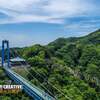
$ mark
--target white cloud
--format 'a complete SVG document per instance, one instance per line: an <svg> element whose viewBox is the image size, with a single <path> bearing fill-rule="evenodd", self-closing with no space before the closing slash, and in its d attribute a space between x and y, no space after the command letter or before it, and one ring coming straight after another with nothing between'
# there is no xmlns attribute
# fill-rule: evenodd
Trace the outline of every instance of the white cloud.
<svg viewBox="0 0 100 100"><path fill-rule="evenodd" d="M67 17L79 14L84 13L87 9L85 6L87 5L85 3L81 5L81 4L80 0L51 0L49 4L50 5L44 6L44 10L49 13L53 16L60 17Z"/></svg>
<svg viewBox="0 0 100 100"><path fill-rule="evenodd" d="M12 23L29 22L38 22L55 23L64 23L64 18L79 16L85 16L89 14L96 8L94 3L88 2L88 0L41 0L43 1L39 0L0 0L0 12L3 13L9 17L9 19L6 19L1 21L0 24Z"/></svg>
<svg viewBox="0 0 100 100"><path fill-rule="evenodd" d="M0 7L2 8L6 8L10 10L21 11L27 11L28 10L27 7L28 9L31 5L36 3L40 1L41 0L8 0L10 1L6 0L0 0Z"/></svg>
<svg viewBox="0 0 100 100"><path fill-rule="evenodd" d="M79 36L77 37L82 36L83 36L95 31L100 28L100 23L99 25L100 21L99 19L93 19L95 20L91 19L86 20L88 21L84 20L86 21L80 21L76 23L69 23L64 25L64 31L67 33L71 33L67 35L69 35L69 37L71 36L75 37L73 36Z"/></svg>

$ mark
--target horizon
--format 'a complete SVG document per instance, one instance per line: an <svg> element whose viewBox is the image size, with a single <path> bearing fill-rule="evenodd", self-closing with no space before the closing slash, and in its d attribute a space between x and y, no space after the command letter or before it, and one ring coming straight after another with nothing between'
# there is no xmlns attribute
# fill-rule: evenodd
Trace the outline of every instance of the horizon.
<svg viewBox="0 0 100 100"><path fill-rule="evenodd" d="M71 37L73 36L69 37L61 37L55 39L55 40L48 42L50 43L44 44L38 44L40 43L34 44L23 46L13 46L11 47L10 45L10 48L21 48L30 47L35 45L39 45L44 46L48 45L48 44L53 42L57 40L58 39L62 38L66 39L73 38L80 38L90 35L90 34L99 30L100 30L100 29L98 29L96 30L91 32L87 34L81 36L77 36ZM1 45L0 48L1 50ZM8 41L9 41L9 40L8 39Z"/></svg>
<svg viewBox="0 0 100 100"><path fill-rule="evenodd" d="M11 47L21 47L30 46L36 44L46 45L51 42L57 39L58 38L62 37L66 38L71 37L79 37L84 36L99 29L100 27L100 12L99 14L100 9L99 4L100 6L100 1L96 0L87 0L81 1L83 0L49 0L42 0L44 1L36 0L16 0L18 1L10 0L0 0L0 41L4 40L5 39L9 40L10 42Z"/></svg>
<svg viewBox="0 0 100 100"><path fill-rule="evenodd" d="M91 32L81 36L76 36L72 37L74 36L68 37L59 37L54 40L49 42L50 43L45 44L38 44L40 43L33 44L22 46L10 46L10 48L21 48L30 47L36 45L46 46L47 45L52 42L53 42L60 38L66 38L64 39L73 38L78 38L82 37L87 36L92 33L96 31L100 30L100 29L98 29L96 30ZM1 44L0 46L0 50L2 48ZM8 39L9 43L11 42L9 41ZM1 42L2 44L2 41Z"/></svg>

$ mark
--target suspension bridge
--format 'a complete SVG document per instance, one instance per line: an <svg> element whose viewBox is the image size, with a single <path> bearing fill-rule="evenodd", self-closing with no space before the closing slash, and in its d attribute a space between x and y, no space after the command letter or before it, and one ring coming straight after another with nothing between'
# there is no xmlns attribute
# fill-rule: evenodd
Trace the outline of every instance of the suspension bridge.
<svg viewBox="0 0 100 100"><path fill-rule="evenodd" d="M55 97L50 95L49 93L48 95L48 91L47 93L46 91L42 90L36 86L32 84L27 80L17 73L12 70L11 68L10 61L10 54L9 41L7 40L3 40L2 43L2 66L6 73L12 80L18 84L22 85L23 86L23 90L30 96L34 99L32 100L56 100L56 98ZM5 61L6 57L5 59L5 47L6 45L7 55L7 59L5 63Z"/></svg>

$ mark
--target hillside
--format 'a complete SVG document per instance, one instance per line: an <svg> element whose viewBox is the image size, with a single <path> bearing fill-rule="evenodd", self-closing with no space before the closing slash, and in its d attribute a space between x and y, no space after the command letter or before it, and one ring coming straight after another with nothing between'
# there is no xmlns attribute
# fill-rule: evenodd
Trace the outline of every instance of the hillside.
<svg viewBox="0 0 100 100"><path fill-rule="evenodd" d="M30 73L35 76L38 80L34 80L34 79L30 74L28 75L27 76L28 79L36 85L42 88L40 85L41 82L43 85L57 97L58 97L59 100L66 100L69 98L72 100L99 100L100 98L100 68L99 70L100 64L100 30L97 31L92 33L91 33L88 35L83 37L77 38L72 37L70 38L60 38L51 43L50 43L47 45L46 46L36 45L29 47L24 48L20 50L18 50L20 53L28 62L28 63L33 67L29 68Z"/></svg>

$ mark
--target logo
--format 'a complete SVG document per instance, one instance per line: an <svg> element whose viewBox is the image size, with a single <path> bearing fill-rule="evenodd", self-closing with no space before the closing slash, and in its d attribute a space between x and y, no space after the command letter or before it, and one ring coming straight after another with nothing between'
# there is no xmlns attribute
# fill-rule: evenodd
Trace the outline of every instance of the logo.
<svg viewBox="0 0 100 100"><path fill-rule="evenodd" d="M14 94L21 92L22 90L22 85L0 85L0 94L11 94L9 93Z"/></svg>

